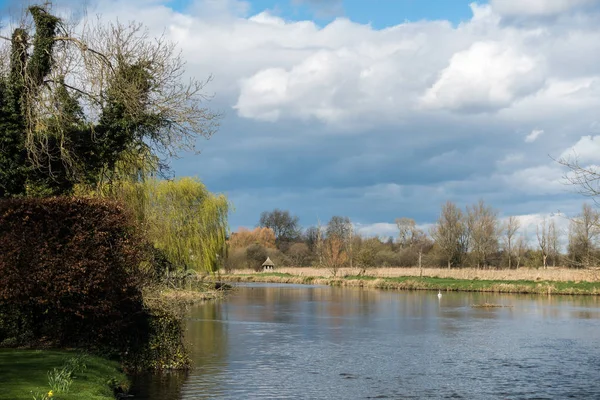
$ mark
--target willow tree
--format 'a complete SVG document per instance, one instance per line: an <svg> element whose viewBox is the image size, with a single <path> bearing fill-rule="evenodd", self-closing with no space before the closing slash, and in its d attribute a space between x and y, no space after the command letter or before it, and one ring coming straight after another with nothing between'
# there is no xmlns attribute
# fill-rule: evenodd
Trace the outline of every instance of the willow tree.
<svg viewBox="0 0 600 400"><path fill-rule="evenodd" d="M225 196L212 193L197 179L187 177L175 180L148 180L137 182L122 182L114 192L115 196L127 203L135 212L138 218L145 228L149 240L159 249L163 251L168 261L179 268L195 270L199 272L215 272L218 268L219 258L224 256L227 233L227 219L229 204Z"/></svg>
<svg viewBox="0 0 600 400"><path fill-rule="evenodd" d="M28 194L31 190L46 194L69 194L76 184L85 184L92 188L108 188L119 176L119 164L126 170L152 169L154 173L166 173L166 160L182 150L194 150L197 137L210 137L217 128L219 116L203 106L207 97L203 90L208 80L186 79L184 62L174 44L163 38L152 38L141 24L107 23L101 20L80 21L78 26L69 25L51 13L50 5L29 7L23 24L14 28L10 37L1 37L0 62L0 197Z"/></svg>

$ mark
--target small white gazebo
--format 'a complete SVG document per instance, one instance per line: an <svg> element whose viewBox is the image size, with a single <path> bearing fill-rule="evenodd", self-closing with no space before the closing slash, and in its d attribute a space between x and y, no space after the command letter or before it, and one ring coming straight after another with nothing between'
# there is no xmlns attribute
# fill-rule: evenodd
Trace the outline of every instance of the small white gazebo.
<svg viewBox="0 0 600 400"><path fill-rule="evenodd" d="M274 264L268 256L266 260L262 265L264 271L273 271L275 266Z"/></svg>

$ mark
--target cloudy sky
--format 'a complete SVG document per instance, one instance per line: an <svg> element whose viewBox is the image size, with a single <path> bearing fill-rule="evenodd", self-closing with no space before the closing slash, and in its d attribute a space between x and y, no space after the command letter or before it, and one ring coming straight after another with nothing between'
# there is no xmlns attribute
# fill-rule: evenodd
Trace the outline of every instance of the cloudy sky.
<svg viewBox="0 0 600 400"><path fill-rule="evenodd" d="M558 211L574 216L585 199L561 182L565 171L552 159L577 154L584 163L596 163L600 157L600 0L496 0L473 2L458 0L87 0L88 14L102 14L105 19L135 20L146 24L154 34L164 33L178 44L188 63L188 72L199 78L214 75L208 91L215 95L209 106L224 113L221 129L211 140L199 142L200 156L185 155L171 164L177 176L196 175L213 191L227 193L235 208L230 217L231 228L256 225L261 211L282 208L297 214L305 227L335 215L349 216L365 234L395 235L394 218L411 217L424 226L437 220L441 204L450 199L463 207L481 199L499 210L502 216L521 215L527 222ZM21 2L1 2L5 11Z"/></svg>

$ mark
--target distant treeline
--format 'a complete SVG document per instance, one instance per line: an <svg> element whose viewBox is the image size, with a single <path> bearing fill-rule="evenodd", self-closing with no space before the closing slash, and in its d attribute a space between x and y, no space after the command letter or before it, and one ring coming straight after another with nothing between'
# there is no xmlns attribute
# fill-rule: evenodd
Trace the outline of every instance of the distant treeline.
<svg viewBox="0 0 600 400"><path fill-rule="evenodd" d="M232 233L228 241L228 255L224 266L227 270L249 268L259 270L268 256L279 266L314 266L328 268L335 274L340 267L352 267L363 269L374 267L404 267L423 266L457 268L467 267L484 268L505 268L563 266L574 268L589 268L599 264L600 250L598 243L600 231L600 214L588 204L584 204L580 215L570 220L568 232L561 232L552 219L542 219L536 226L534 240L528 240L518 217L512 216L500 221L497 211L481 201L462 210L451 202L446 202L441 208L439 218L428 232L419 228L413 218L397 218L398 236L385 239L361 236L354 231L352 221L347 217L335 216L325 225L318 224L302 230L298 218L288 211L278 209L263 212L256 228L252 230L241 228ZM565 233L568 239L566 252L561 250Z"/></svg>

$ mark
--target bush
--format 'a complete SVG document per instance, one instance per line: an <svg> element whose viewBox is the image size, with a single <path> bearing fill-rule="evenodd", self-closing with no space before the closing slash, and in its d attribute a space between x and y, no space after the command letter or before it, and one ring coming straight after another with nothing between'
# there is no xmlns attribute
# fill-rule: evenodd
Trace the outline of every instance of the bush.
<svg viewBox="0 0 600 400"><path fill-rule="evenodd" d="M254 269L256 271L262 270L262 265L265 261L267 257L267 251L265 247L259 244L254 244L246 248L246 252L247 262L250 268Z"/></svg>
<svg viewBox="0 0 600 400"><path fill-rule="evenodd" d="M25 340L42 341L46 344L61 346L101 347L105 345L120 348L126 347L131 332L139 319L144 317L140 275L137 267L142 257L141 240L135 234L135 228L129 215L122 207L112 202L96 199L51 198L47 199L13 199L0 201L0 309L0 341L12 339L14 345Z"/></svg>

